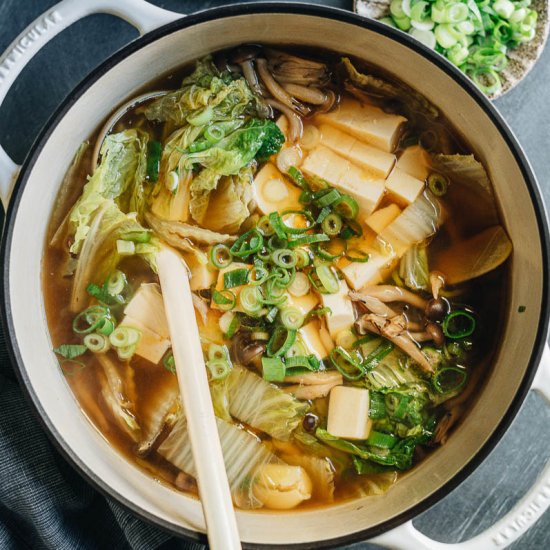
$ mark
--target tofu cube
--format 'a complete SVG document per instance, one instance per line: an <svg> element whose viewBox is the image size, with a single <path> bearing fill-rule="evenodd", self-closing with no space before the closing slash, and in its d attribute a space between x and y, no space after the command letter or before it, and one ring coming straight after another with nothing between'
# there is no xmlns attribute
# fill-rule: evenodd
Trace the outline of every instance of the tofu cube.
<svg viewBox="0 0 550 550"><path fill-rule="evenodd" d="M298 332L300 337L310 353L315 355L320 360L321 360L327 357L331 348L327 350L321 338L318 322L312 321L300 328Z"/></svg>
<svg viewBox="0 0 550 550"><path fill-rule="evenodd" d="M135 320L145 327L159 335L162 338L169 338L170 336L163 300L159 285L154 283L143 283L139 288L124 310L125 315Z"/></svg>
<svg viewBox="0 0 550 550"><path fill-rule="evenodd" d="M337 334L343 330L351 328L354 324L355 318L354 312L351 300L349 296L349 288L345 281L340 281L340 288L338 292L334 294L322 294L321 297L324 307L329 307L333 313L327 315L327 325L331 338L334 339Z"/></svg>
<svg viewBox="0 0 550 550"><path fill-rule="evenodd" d="M373 285L382 282L382 271L393 263L395 256L392 254L386 255L376 252L372 252L369 257L369 261L364 263L353 262L341 269L350 287L355 290L359 290L368 285Z"/></svg>
<svg viewBox="0 0 550 550"><path fill-rule="evenodd" d="M372 426L372 422L369 417L370 399L369 394L369 390L362 388L350 387L349 386L336 386L331 390L329 399L327 431L334 436L351 440L364 440L368 438Z"/></svg>
<svg viewBox="0 0 550 550"><path fill-rule="evenodd" d="M346 99L340 103L337 109L331 112L317 115L317 120L323 123L327 123L369 144L386 152L393 152L397 143L402 124L406 122L406 118L399 115L386 113L378 107L360 103L356 100Z"/></svg>
<svg viewBox="0 0 550 550"><path fill-rule="evenodd" d="M429 155L426 150L419 145L416 145L406 148L397 160L396 167L417 179L424 181L428 177L430 160Z"/></svg>
<svg viewBox="0 0 550 550"><path fill-rule="evenodd" d="M357 165L374 178L386 178L395 164L396 156L373 147L366 144L328 124L320 124L320 143Z"/></svg>
<svg viewBox="0 0 550 550"><path fill-rule="evenodd" d="M384 180L370 178L363 170L322 145L311 151L302 164L303 171L307 174L321 178L340 190L353 196L367 216L376 208L384 193Z"/></svg>
<svg viewBox="0 0 550 550"><path fill-rule="evenodd" d="M161 337L157 332L152 330L138 320L126 315L123 319L119 326L123 326L135 328L141 332L141 336L136 348L135 353L154 364L158 364L171 345L170 339Z"/></svg>
<svg viewBox="0 0 550 550"><path fill-rule="evenodd" d="M407 205L415 201L424 188L425 184L423 180L420 180L410 175L396 167L389 176L386 181L386 188L389 193L399 201Z"/></svg>
<svg viewBox="0 0 550 550"><path fill-rule="evenodd" d="M306 315L312 310L316 307L319 301L316 295L312 292L311 292L303 296L294 296L289 293L286 293L287 299L283 306L291 306L295 307L304 315Z"/></svg>
<svg viewBox="0 0 550 550"><path fill-rule="evenodd" d="M265 215L275 211L280 211L288 209L303 209L299 199L301 192L299 188L288 182L274 164L268 162L255 176L253 184L255 201L260 212Z"/></svg>
<svg viewBox="0 0 550 550"><path fill-rule="evenodd" d="M365 220L367 225L374 231L377 233L381 233L385 227L394 221L401 212L401 209L395 204L390 204L389 206L379 209L374 212Z"/></svg>
<svg viewBox="0 0 550 550"><path fill-rule="evenodd" d="M193 291L207 289L211 287L217 281L217 271L211 267L209 263L204 264L200 262L194 254L185 254L185 261L191 273L190 286Z"/></svg>

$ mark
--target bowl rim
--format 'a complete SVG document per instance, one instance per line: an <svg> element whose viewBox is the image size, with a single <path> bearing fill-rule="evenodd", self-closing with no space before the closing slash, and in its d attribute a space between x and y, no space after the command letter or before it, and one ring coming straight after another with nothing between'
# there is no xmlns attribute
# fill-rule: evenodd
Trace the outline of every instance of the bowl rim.
<svg viewBox="0 0 550 550"><path fill-rule="evenodd" d="M20 170L6 214L0 254L2 263L3 283L0 287L1 318L9 356L26 399L54 446L82 477L104 496L113 498L127 510L146 522L169 533L195 542L206 543L206 535L161 519L128 500L95 475L76 455L47 416L37 396L32 389L20 352L11 313L10 284L10 257L12 250L13 226L23 191L33 167L49 137L66 113L91 85L128 56L161 38L192 26L212 20L244 15L278 13L291 15L296 14L321 17L355 25L392 39L421 55L445 73L474 98L497 129L512 153L526 183L534 209L540 234L543 271L541 313L536 337L524 376L510 406L488 439L478 452L469 459L457 474L433 493L400 514L372 527L332 539L287 545L288 549L331 548L366 540L388 531L417 516L435 504L452 491L472 473L496 446L516 416L531 386L546 342L549 321L548 316L550 304L549 284L550 262L550 238L546 213L539 186L525 154L508 125L488 98L464 75L448 61L411 37L382 23L339 8L291 2L262 2L251 4L242 3L203 10L169 23L136 39L110 56L87 75L67 96L49 118L30 149ZM268 543L243 543L244 548L259 549L282 548Z"/></svg>

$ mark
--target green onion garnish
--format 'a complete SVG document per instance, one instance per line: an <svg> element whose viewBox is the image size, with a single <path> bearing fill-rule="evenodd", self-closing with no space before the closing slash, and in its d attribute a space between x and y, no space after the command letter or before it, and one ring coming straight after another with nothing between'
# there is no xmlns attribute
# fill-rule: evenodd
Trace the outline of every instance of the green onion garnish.
<svg viewBox="0 0 550 550"><path fill-rule="evenodd" d="M346 379L354 381L355 380L359 380L364 374L361 363L357 353L353 355L343 348L337 345L330 353L329 356L331 361L335 367Z"/></svg>
<svg viewBox="0 0 550 550"><path fill-rule="evenodd" d="M141 230L139 231L128 231L120 235L120 239L127 241L131 241L135 243L149 243L151 239L153 233L149 230Z"/></svg>
<svg viewBox="0 0 550 550"><path fill-rule="evenodd" d="M344 218L350 220L355 219L358 213L359 207L358 203L355 199L348 195L343 195L336 200L333 206L334 211L341 215Z"/></svg>
<svg viewBox="0 0 550 550"><path fill-rule="evenodd" d="M226 289L219 291L214 288L212 295L212 300L221 310L226 311L232 310L236 304L236 298L235 294L231 291Z"/></svg>
<svg viewBox="0 0 550 550"><path fill-rule="evenodd" d="M435 195L439 197L445 195L447 191L449 183L447 178L441 174L435 173L431 173L428 178L428 186L431 192Z"/></svg>
<svg viewBox="0 0 550 550"><path fill-rule="evenodd" d="M327 235L334 236L339 234L342 228L343 224L342 219L340 215L335 213L330 213L323 219L321 225L322 229Z"/></svg>
<svg viewBox="0 0 550 550"><path fill-rule="evenodd" d="M369 253L363 251L356 248L351 248L353 249L348 249L345 255L346 259L352 262L365 263L369 261L370 255Z"/></svg>
<svg viewBox="0 0 550 550"><path fill-rule="evenodd" d="M446 336L452 339L458 339L468 337L474 333L476 326L476 322L474 316L463 310L459 310L451 313L446 316L442 324L443 331Z"/></svg>
<svg viewBox="0 0 550 550"><path fill-rule="evenodd" d="M104 306L92 306L79 314L78 314L73 321L72 327L74 332L78 334L87 334L100 329L106 323L111 321L111 314L109 309Z"/></svg>
<svg viewBox="0 0 550 550"><path fill-rule="evenodd" d="M296 266L297 260L296 254L290 249L281 248L276 250L272 252L271 257L273 263L281 268L290 269Z"/></svg>
<svg viewBox="0 0 550 550"><path fill-rule="evenodd" d="M432 378L432 384L437 392L443 394L454 393L460 391L466 383L468 376L466 370L462 368L453 366L449 366L441 369L434 374Z"/></svg>
<svg viewBox="0 0 550 550"><path fill-rule="evenodd" d="M232 263L233 259L230 250L226 245L222 244L217 244L211 248L210 253L210 260L213 266L218 269L222 269L228 267Z"/></svg>
<svg viewBox="0 0 550 550"><path fill-rule="evenodd" d="M259 287L253 286L247 286L240 291L239 298L239 303L241 307L247 314L254 315L259 313L262 308L263 302L262 295Z"/></svg>
<svg viewBox="0 0 550 550"><path fill-rule="evenodd" d="M288 306L280 310L280 318L281 322L285 328L289 329L298 330L303 324L304 320L304 316L300 310L296 307Z"/></svg>
<svg viewBox="0 0 550 550"><path fill-rule="evenodd" d="M284 381L285 375L285 366L282 360L278 357L267 357L263 356L262 359L262 364L263 378L268 381L273 382L280 382Z"/></svg>
<svg viewBox="0 0 550 550"><path fill-rule="evenodd" d="M146 170L148 179L152 182L158 181L159 174L160 168L160 161L162 150L162 146L160 142L155 140L148 141L147 149L147 153Z"/></svg>
<svg viewBox="0 0 550 550"><path fill-rule="evenodd" d="M110 342L108 337L102 334L98 333L90 333L85 336L83 340L84 344L86 348L95 353L103 353L107 352L110 348Z"/></svg>
<svg viewBox="0 0 550 550"><path fill-rule="evenodd" d="M293 166L288 169L288 175L296 185L305 191L309 191L310 187L300 170Z"/></svg>
<svg viewBox="0 0 550 550"><path fill-rule="evenodd" d="M229 374L231 370L231 363L227 360L211 360L207 361L206 365L210 373L210 378L215 381L222 380L226 378Z"/></svg>
<svg viewBox="0 0 550 550"><path fill-rule="evenodd" d="M240 258L244 258L257 252L262 248L264 240L262 234L256 229L251 229L239 237L236 242L232 246L230 250L232 255Z"/></svg>
<svg viewBox="0 0 550 550"><path fill-rule="evenodd" d="M383 340L382 343L377 346L365 359L363 363L363 366L366 371L370 371L376 368L380 363L387 355L393 351L394 347L393 343L387 340Z"/></svg>
<svg viewBox="0 0 550 550"><path fill-rule="evenodd" d="M309 278L319 292L333 294L338 292L340 287L339 281L330 266L323 264L321 264L315 267L315 273L318 279L318 283L316 279Z"/></svg>
<svg viewBox="0 0 550 550"><path fill-rule="evenodd" d="M289 248L294 248L300 246L321 242L325 242L330 240L329 236L323 233L321 234L307 234L289 238L288 243Z"/></svg>
<svg viewBox="0 0 550 550"><path fill-rule="evenodd" d="M281 326L277 326L274 331L267 345L267 355L270 357L278 357L284 355L294 343L296 339L297 331L292 329L288 329Z"/></svg>
<svg viewBox="0 0 550 550"><path fill-rule="evenodd" d="M137 345L141 337L141 331L136 328L127 326L122 327L118 326L109 336L109 341L111 345L117 348L125 348Z"/></svg>
<svg viewBox="0 0 550 550"><path fill-rule="evenodd" d="M372 429L366 441L366 444L369 445L385 449L392 449L398 441L398 438L392 435L379 432Z"/></svg>
<svg viewBox="0 0 550 550"><path fill-rule="evenodd" d="M72 360L84 354L88 350L87 346L78 344L63 344L58 347L53 349L55 353L60 355L66 359Z"/></svg>
<svg viewBox="0 0 550 550"><path fill-rule="evenodd" d="M374 391L370 391L369 394L370 399L369 406L369 417L374 420L383 419L386 415L385 397L383 393Z"/></svg>
<svg viewBox="0 0 550 550"><path fill-rule="evenodd" d="M250 270L246 268L239 268L224 272L223 276L224 284L224 289L229 289L245 285L248 283L249 273Z"/></svg>

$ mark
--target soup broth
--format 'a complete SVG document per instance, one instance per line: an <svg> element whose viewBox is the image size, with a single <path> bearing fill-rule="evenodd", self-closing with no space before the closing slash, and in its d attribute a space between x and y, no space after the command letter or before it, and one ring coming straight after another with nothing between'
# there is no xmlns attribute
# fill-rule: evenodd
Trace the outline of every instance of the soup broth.
<svg viewBox="0 0 550 550"><path fill-rule="evenodd" d="M167 93L129 109L104 136L100 131L81 146L63 184L51 221L43 268L45 304L52 342L68 381L84 412L99 430L131 462L179 490L198 495L154 256L161 246L172 246L189 266L197 319L234 504L245 509L282 509L334 503L339 500L383 493L427 454L444 443L481 388L497 342L506 301L506 262L512 247L502 227L486 170L438 108L381 70L330 52L249 45L211 55L139 91L163 90ZM100 139L101 149L97 159L94 144Z"/></svg>

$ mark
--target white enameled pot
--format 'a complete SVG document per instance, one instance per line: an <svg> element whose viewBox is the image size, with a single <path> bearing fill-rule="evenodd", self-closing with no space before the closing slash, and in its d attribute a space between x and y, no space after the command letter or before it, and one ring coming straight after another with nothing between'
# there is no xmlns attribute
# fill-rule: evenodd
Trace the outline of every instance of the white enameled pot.
<svg viewBox="0 0 550 550"><path fill-rule="evenodd" d="M384 546L403 549L455 547L473 549L502 548L517 538L539 518L550 503L550 465L527 496L494 527L469 541L454 545L435 543L414 529L410 519L447 494L478 465L499 440L514 417L531 387L550 398L550 352L543 353L547 336L549 251L546 217L535 179L524 155L511 132L490 102L454 67L432 51L387 26L338 10L291 3L248 4L211 10L187 17L154 7L143 0L64 0L23 31L0 60L0 103L24 65L51 38L77 20L94 12L117 14L138 28L142 36L101 65L66 99L37 140L21 169L0 148L0 195L8 211L2 244L4 324L20 379L49 435L72 464L94 485L146 519L173 532L197 540L204 540L204 522L199 502L157 482L123 459L83 415L57 364L48 334L41 285L41 266L47 225L61 181L77 147L116 106L133 95L143 84L209 52L244 42L271 42L322 47L353 55L387 68L438 106L468 141L489 170L505 224L514 246L509 287L509 306L505 315L502 343L487 381L465 417L445 446L433 452L383 496L336 504L328 509L282 513L237 511L240 535L246 546L329 547L369 538Z"/></svg>

